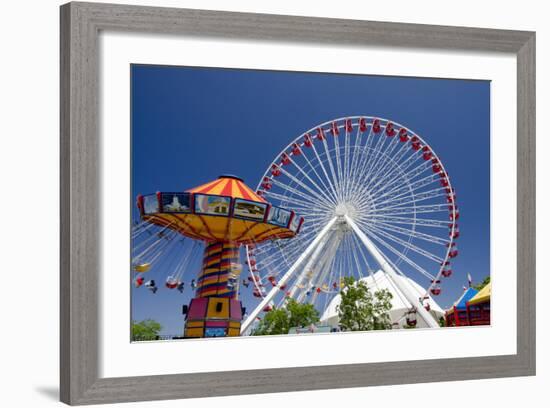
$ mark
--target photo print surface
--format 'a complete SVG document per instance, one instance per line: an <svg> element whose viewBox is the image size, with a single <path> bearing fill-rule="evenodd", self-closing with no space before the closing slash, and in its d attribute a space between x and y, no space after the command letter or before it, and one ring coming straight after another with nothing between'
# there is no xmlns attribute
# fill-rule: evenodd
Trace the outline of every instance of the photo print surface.
<svg viewBox="0 0 550 408"><path fill-rule="evenodd" d="M491 323L490 240L490 81L444 79L133 64L131 68L132 169L131 174L132 238L128 273L131 290L131 341L158 341L175 339L272 335L304 335L358 331L420 329L442 330L455 326L483 326Z"/></svg>

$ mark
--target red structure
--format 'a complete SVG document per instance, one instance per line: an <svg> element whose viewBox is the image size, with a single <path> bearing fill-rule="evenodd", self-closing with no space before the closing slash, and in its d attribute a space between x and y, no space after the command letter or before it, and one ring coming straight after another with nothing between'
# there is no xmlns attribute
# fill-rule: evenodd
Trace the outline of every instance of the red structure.
<svg viewBox="0 0 550 408"><path fill-rule="evenodd" d="M445 318L446 326L450 327L457 326L469 326L490 325L490 308L491 285L490 283L482 289L479 292L472 288L467 289L462 296L446 313Z"/></svg>
<svg viewBox="0 0 550 408"><path fill-rule="evenodd" d="M449 310L446 311L445 318L445 322L447 327L461 326L468 326L470 325L467 308L467 302L475 296L479 292L472 288L468 288Z"/></svg>

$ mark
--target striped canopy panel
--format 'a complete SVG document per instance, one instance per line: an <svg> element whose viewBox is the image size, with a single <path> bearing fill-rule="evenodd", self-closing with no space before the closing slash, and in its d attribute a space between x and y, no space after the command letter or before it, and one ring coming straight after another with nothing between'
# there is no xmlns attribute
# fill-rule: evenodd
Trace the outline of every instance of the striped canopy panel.
<svg viewBox="0 0 550 408"><path fill-rule="evenodd" d="M221 176L220 178L197 187L187 190L190 193L195 193L215 195L228 196L235 198L240 198L252 201L266 203L266 200L258 195L252 190L240 179L229 176Z"/></svg>
<svg viewBox="0 0 550 408"><path fill-rule="evenodd" d="M232 288L228 281L231 278L238 282L240 271L233 266L239 265L239 245L226 242L216 242L208 244L205 248L202 269L197 281L196 297L207 297L211 296L222 297L236 298L238 283L235 283Z"/></svg>

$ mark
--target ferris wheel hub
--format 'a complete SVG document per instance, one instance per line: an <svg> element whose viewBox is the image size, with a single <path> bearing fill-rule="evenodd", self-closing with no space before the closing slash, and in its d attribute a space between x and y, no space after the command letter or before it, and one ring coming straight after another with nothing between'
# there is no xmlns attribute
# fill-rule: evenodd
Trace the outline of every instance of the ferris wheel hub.
<svg viewBox="0 0 550 408"><path fill-rule="evenodd" d="M335 215L338 217L343 217L347 215L348 216L352 218L355 216L357 211L355 205L352 204L354 203L347 202L343 202L338 204L337 204L335 208Z"/></svg>

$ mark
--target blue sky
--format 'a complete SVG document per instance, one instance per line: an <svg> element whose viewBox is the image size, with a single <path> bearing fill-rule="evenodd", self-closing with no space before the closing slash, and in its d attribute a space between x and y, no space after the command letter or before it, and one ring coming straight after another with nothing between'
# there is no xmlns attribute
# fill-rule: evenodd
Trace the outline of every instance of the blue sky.
<svg viewBox="0 0 550 408"><path fill-rule="evenodd" d="M456 190L460 212L460 254L453 262L454 276L444 282L443 291L436 301L444 308L461 295L467 272L478 282L489 274L490 178L490 81L480 81L287 72L185 67L132 65L132 206L136 195L164 191L183 191L228 173L239 175L253 188L273 158L295 137L317 124L338 117L361 115L384 117L405 125L426 139L444 163ZM132 314L134 319L154 318L163 324L163 333L177 334L183 331L182 304L187 304L192 294L188 286L183 295L176 291L160 290L155 296L143 288L132 290ZM162 287L168 271L153 271L158 285ZM196 266L190 265L183 278L188 283L197 272ZM243 292L243 303L251 310L254 304L248 291Z"/></svg>

